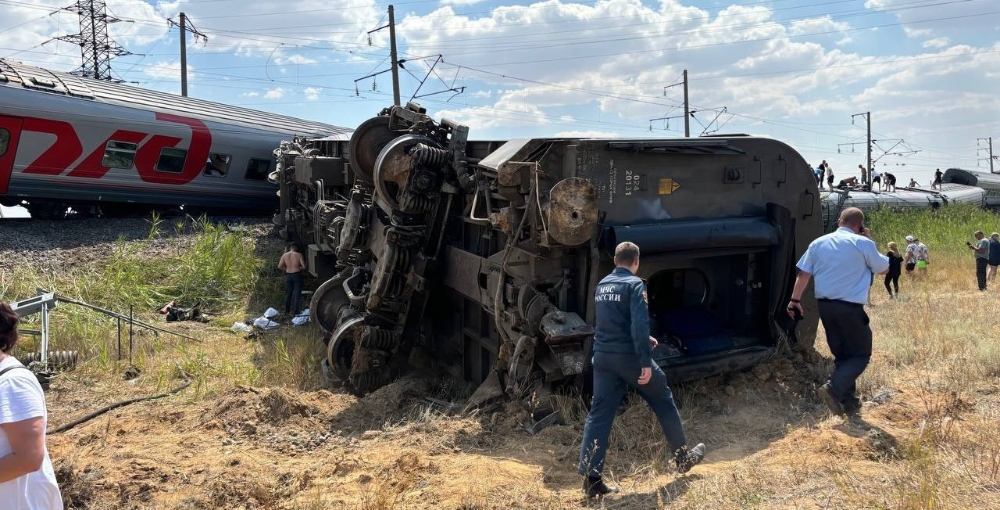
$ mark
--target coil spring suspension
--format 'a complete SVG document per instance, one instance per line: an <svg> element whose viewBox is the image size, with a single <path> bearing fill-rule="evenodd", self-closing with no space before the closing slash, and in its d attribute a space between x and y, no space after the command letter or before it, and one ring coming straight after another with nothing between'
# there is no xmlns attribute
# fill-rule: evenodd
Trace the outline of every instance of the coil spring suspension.
<svg viewBox="0 0 1000 510"><path fill-rule="evenodd" d="M47 360L50 366L63 369L69 369L76 366L78 359L78 351L49 351L47 354ZM41 353L31 352L19 357L21 362L26 365L41 361Z"/></svg>
<svg viewBox="0 0 1000 510"><path fill-rule="evenodd" d="M435 200L427 197L410 193L404 193L400 198L399 202L400 210L406 213L426 213L431 211L435 203Z"/></svg>
<svg viewBox="0 0 1000 510"><path fill-rule="evenodd" d="M449 158L449 154L447 150L434 148L422 143L418 143L411 153L415 160L421 164L434 167L439 168L445 165Z"/></svg>
<svg viewBox="0 0 1000 510"><path fill-rule="evenodd" d="M361 347L388 351L394 349L399 343L400 337L397 332L370 326L367 326L361 335L359 343Z"/></svg>
<svg viewBox="0 0 1000 510"><path fill-rule="evenodd" d="M399 248L397 251L397 255L395 269L401 272L405 273L407 270L409 268L412 256L410 250L403 248Z"/></svg>
<svg viewBox="0 0 1000 510"><path fill-rule="evenodd" d="M387 286L387 295L391 298L397 298L404 292L406 280L397 274L391 274L389 277L389 282Z"/></svg>

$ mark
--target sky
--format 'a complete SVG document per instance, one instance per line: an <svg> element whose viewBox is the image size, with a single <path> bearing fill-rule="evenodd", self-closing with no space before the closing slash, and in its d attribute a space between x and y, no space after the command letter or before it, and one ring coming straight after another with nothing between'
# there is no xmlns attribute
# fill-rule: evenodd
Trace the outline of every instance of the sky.
<svg viewBox="0 0 1000 510"><path fill-rule="evenodd" d="M866 158L866 117L870 111L875 167L895 174L902 184L913 178L926 185L936 168L989 169L986 137L995 136L1000 156L1000 99L996 94L1000 69L1000 3L995 0L622 0L570 1L406 0L394 3L402 101L415 97L435 119L447 118L469 125L472 140L554 136L668 138L684 136L682 74L688 72L691 135L741 133L771 137L790 144L814 166L827 159L838 179L855 173ZM134 54L112 60L114 76L141 87L180 94L179 29L168 23L184 12L204 38L188 35L188 96L295 116L353 128L393 103L387 5L370 0L180 0L173 2L107 0L108 13L121 20L108 26L114 41ZM80 48L52 38L79 32L78 15L62 10L68 0L0 0L0 56L55 70L72 71L80 65Z"/></svg>

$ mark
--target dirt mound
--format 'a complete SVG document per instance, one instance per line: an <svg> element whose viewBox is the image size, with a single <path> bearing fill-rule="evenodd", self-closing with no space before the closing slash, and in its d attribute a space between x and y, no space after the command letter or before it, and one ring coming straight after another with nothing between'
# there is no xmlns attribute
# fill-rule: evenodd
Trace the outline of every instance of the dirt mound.
<svg viewBox="0 0 1000 510"><path fill-rule="evenodd" d="M221 439L225 445L250 441L265 445L282 452L295 451L311 451L324 444L331 436L328 425L330 418L312 399L325 397L321 395L297 394L282 388L269 388L261 389L236 387L219 397L218 404L203 413L203 428L210 430L219 429L227 435Z"/></svg>
<svg viewBox="0 0 1000 510"><path fill-rule="evenodd" d="M332 420L333 430L363 431L381 427L386 424L406 417L415 410L414 402L424 402L424 397L433 395L436 382L435 376L428 372L417 372L405 376L400 379L356 400L349 408L337 414Z"/></svg>
<svg viewBox="0 0 1000 510"><path fill-rule="evenodd" d="M273 425L282 424L293 418L307 418L321 411L316 407L303 402L301 397L281 388L266 388L261 390L247 387L237 387L229 391L220 398L217 406L208 413L214 418L230 421L257 421Z"/></svg>

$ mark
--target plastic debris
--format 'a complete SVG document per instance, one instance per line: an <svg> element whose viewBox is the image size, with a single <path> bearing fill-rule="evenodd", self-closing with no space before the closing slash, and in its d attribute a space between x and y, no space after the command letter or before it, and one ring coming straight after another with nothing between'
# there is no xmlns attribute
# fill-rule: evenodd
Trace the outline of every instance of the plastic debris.
<svg viewBox="0 0 1000 510"><path fill-rule="evenodd" d="M251 326L241 322L235 322L231 328L231 331L236 332L248 332L252 330Z"/></svg>
<svg viewBox="0 0 1000 510"><path fill-rule="evenodd" d="M267 330L274 329L281 325L277 322L273 321L266 317L261 317L254 319L253 324L254 326L263 330Z"/></svg>
<svg viewBox="0 0 1000 510"><path fill-rule="evenodd" d="M298 326L310 322L310 310L307 308L299 314L292 318L292 325Z"/></svg>
<svg viewBox="0 0 1000 510"><path fill-rule="evenodd" d="M276 317L279 313L276 309L272 308L268 308L264 313L263 317L270 319Z"/></svg>

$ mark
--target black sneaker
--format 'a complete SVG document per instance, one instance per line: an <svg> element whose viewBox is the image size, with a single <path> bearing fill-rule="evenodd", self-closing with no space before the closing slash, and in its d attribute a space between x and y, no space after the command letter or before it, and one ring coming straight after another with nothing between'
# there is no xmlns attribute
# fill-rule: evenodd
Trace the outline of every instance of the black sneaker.
<svg viewBox="0 0 1000 510"><path fill-rule="evenodd" d="M843 415L845 412L843 405L836 399L830 390L830 385L827 383L817 388L816 393L820 397L834 415Z"/></svg>
<svg viewBox="0 0 1000 510"><path fill-rule="evenodd" d="M703 460L705 454L706 448L703 443L700 443L684 453L677 456L677 468L679 473L686 473L693 467L698 464Z"/></svg>
<svg viewBox="0 0 1000 510"><path fill-rule="evenodd" d="M595 478L585 477L583 485L583 490L589 500L598 497L603 496L609 493L614 493L618 492L618 487L610 487L605 484L601 478Z"/></svg>

